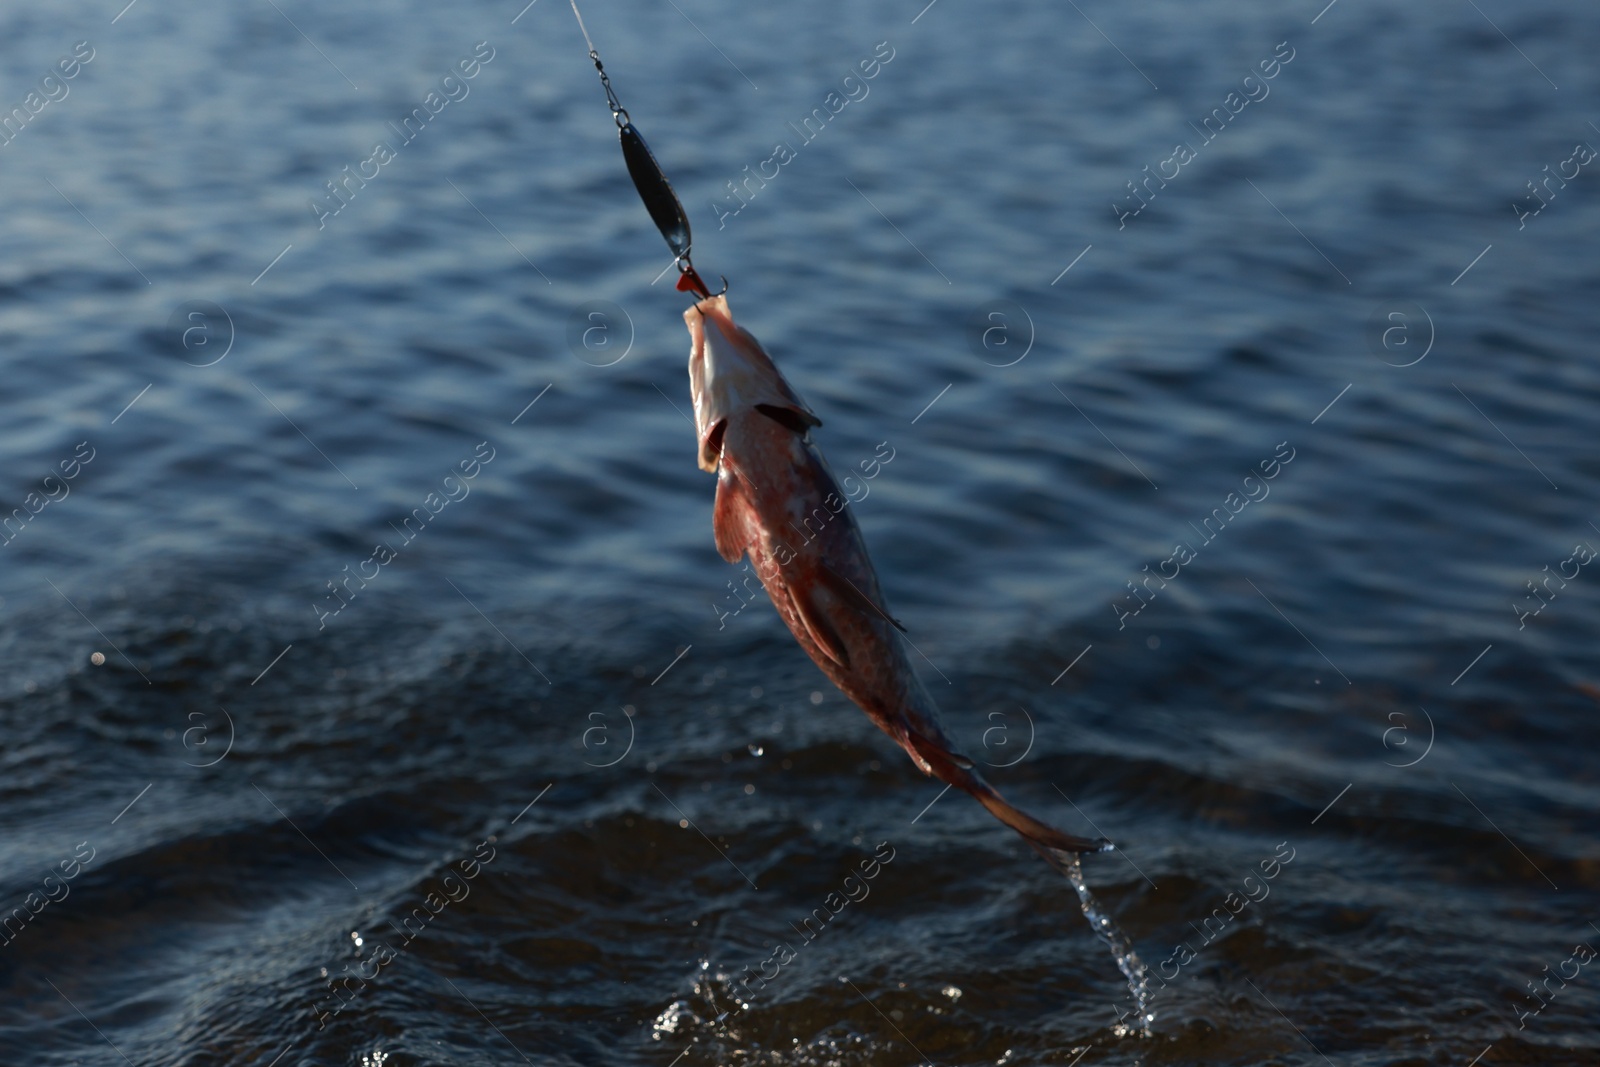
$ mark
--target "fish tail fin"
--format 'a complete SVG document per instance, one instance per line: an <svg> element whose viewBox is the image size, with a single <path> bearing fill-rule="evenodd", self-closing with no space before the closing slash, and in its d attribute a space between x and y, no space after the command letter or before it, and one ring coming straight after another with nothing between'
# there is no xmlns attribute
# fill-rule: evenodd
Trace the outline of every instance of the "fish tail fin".
<svg viewBox="0 0 1600 1067"><path fill-rule="evenodd" d="M1109 839L1101 838L1090 839L1067 834L1030 815L1006 801L1001 794L979 778L981 791L969 791L990 813L1024 837L1037 851L1040 847L1074 853L1096 853L1114 850L1115 846Z"/></svg>
<svg viewBox="0 0 1600 1067"><path fill-rule="evenodd" d="M1044 856L1044 849L1073 853L1096 853L1114 850L1115 845L1106 838L1090 839L1067 834L1028 814L1010 803L972 768L970 761L943 745L914 732L907 732L907 744L920 762L925 763L935 777L968 793L1000 821L1015 831Z"/></svg>

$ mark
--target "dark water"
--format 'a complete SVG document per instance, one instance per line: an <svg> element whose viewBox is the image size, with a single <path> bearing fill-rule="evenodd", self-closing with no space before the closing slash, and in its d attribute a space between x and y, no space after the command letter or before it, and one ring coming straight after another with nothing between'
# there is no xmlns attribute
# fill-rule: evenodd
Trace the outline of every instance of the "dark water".
<svg viewBox="0 0 1600 1067"><path fill-rule="evenodd" d="M1598 176L1574 145L1600 145L1595 12L1583 4L1151 3L635 4L590 0L585 14L616 85L692 211L702 272L729 275L735 309L827 423L817 436L836 469L873 475L855 511L953 732L1007 794L1077 834L1106 833L1125 851L1085 860L1086 879L1152 970L1152 1036L1130 1033L1128 989L1067 884L971 802L939 792L807 662L763 599L741 610L709 533L713 481L694 467L678 296L652 280L668 256L631 190L571 13L558 2L445 5L101 1L12 9L0 17L0 107L17 107L78 40L94 53L0 152L3 510L17 509L0 572L0 918L0 1065L645 1064L1591 1064L1600 1060L1600 844L1600 573L1574 545L1600 546ZM336 214L324 183L358 169L383 139L395 152ZM457 94L407 144L391 127L434 91ZM808 144L787 123L855 94ZM775 168L735 216L726 181ZM328 582L377 573L339 612ZM621 307L582 345L588 301ZM884 42L873 80L842 82Z"/></svg>

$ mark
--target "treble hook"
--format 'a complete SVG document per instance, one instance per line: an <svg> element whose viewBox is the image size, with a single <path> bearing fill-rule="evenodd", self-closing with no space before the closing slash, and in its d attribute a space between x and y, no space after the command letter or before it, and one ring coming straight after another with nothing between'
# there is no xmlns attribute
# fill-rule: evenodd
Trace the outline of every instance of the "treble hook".
<svg viewBox="0 0 1600 1067"><path fill-rule="evenodd" d="M699 276L686 255L676 261L680 271L680 278L676 287L680 292L690 292L702 299L725 295L728 290L728 281L726 276L720 276L724 286L720 292L713 294Z"/></svg>

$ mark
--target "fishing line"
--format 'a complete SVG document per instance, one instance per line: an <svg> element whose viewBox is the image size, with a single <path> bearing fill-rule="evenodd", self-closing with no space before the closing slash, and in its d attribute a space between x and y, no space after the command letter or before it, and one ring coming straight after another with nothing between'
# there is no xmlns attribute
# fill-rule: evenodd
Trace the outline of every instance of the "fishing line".
<svg viewBox="0 0 1600 1067"><path fill-rule="evenodd" d="M583 21L575 0L569 0L605 92L609 109L617 126L622 150L629 173L649 214L674 254L674 263L681 272L677 290L693 293L702 298L713 295L695 270L690 259L692 236L686 212L661 168L618 97Z"/></svg>

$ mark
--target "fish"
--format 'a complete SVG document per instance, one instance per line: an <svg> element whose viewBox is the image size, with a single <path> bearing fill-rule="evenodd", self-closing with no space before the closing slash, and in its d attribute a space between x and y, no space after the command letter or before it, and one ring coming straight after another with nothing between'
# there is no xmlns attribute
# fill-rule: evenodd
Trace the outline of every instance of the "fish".
<svg viewBox="0 0 1600 1067"><path fill-rule="evenodd" d="M859 526L811 432L822 422L797 393L756 338L734 322L724 293L698 300L683 313L691 340L689 367L700 469L718 476L712 519L715 545L723 560L734 564L747 557L772 602L799 645L830 680L906 753L922 773L967 793L1059 870L1077 863L1075 854L1111 851L1110 840L1070 835L1012 805L980 775L971 759L961 754L940 725L936 704L910 664L904 645L904 626L890 614Z"/></svg>

